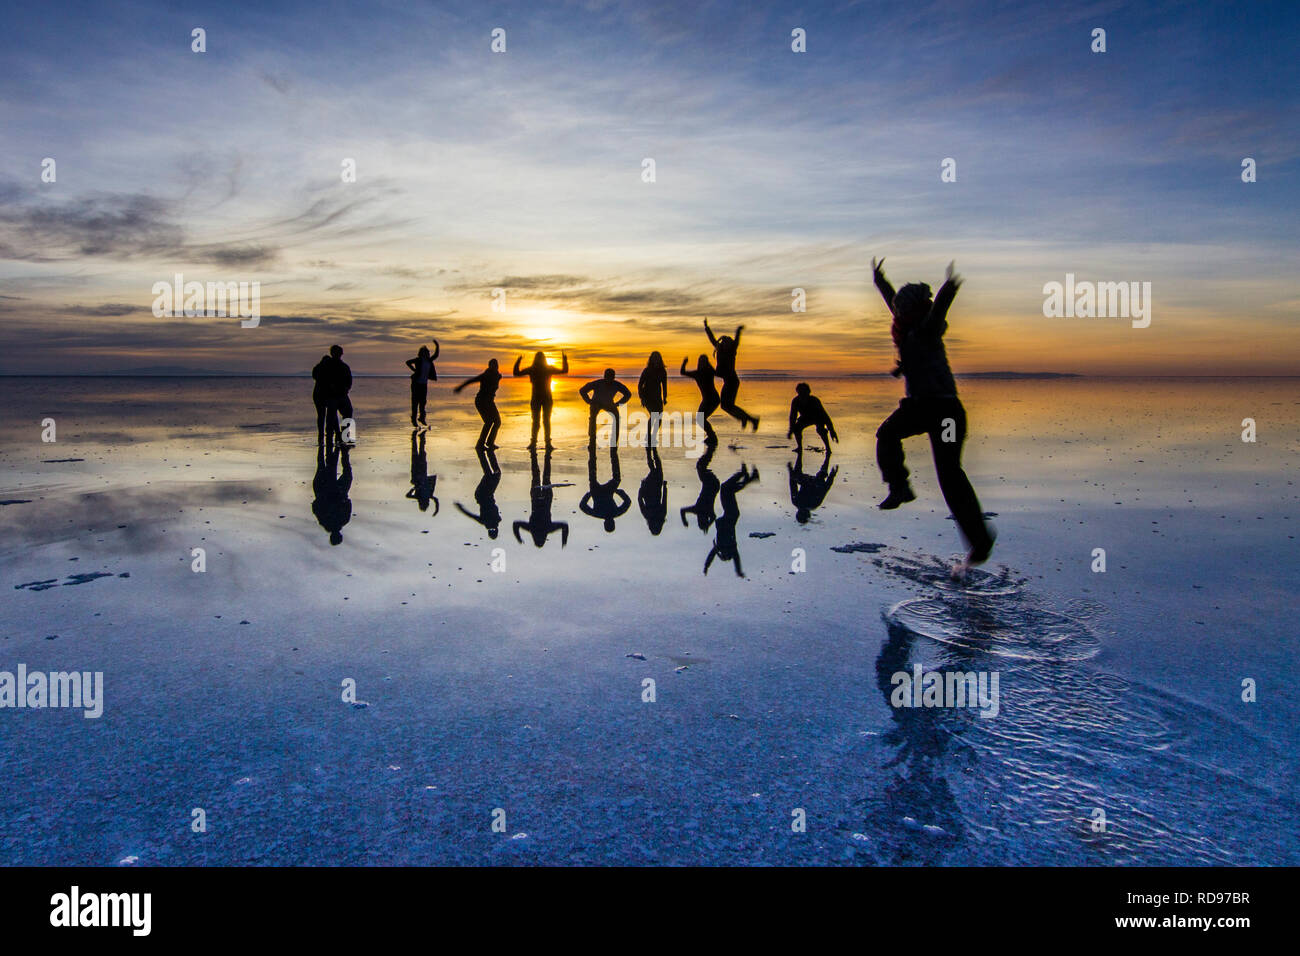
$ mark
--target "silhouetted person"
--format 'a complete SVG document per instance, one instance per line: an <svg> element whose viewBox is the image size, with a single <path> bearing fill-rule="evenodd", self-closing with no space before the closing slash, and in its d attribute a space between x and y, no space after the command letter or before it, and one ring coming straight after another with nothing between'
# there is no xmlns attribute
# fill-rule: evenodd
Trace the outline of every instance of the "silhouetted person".
<svg viewBox="0 0 1300 956"><path fill-rule="evenodd" d="M668 505L667 498L668 485L663 473L661 460L657 449L648 445L646 453L648 470L640 485L638 495L638 505L652 535L659 536L666 521Z"/></svg>
<svg viewBox="0 0 1300 956"><path fill-rule="evenodd" d="M640 375L637 388L639 400L650 416L648 447L657 447L658 433L667 398L667 371L660 351L655 351L650 354L647 365Z"/></svg>
<svg viewBox="0 0 1300 956"><path fill-rule="evenodd" d="M933 299L928 284L908 284L895 292L883 273L883 258L878 264L873 258L873 278L893 317L891 333L900 357L893 374L904 378L907 393L896 410L882 423L877 432L877 460L883 478L889 486L889 494L878 507L891 510L917 497L909 483L902 442L906 438L928 432L941 491L968 545L967 566L984 562L992 551L995 534L983 520L981 505L961 465L961 453L966 434L966 417L945 352L943 336L947 329L946 314L962 281L949 264L943 284Z"/></svg>
<svg viewBox="0 0 1300 956"><path fill-rule="evenodd" d="M725 562L733 562L737 576L744 577L736 538L736 529L740 514L736 494L751 482L759 479L758 469L750 470L742 464L741 469L721 484L720 492L723 512L717 519L714 544L706 560L703 572L706 576L710 566L715 557Z"/></svg>
<svg viewBox="0 0 1300 956"><path fill-rule="evenodd" d="M332 435L338 431L337 413L330 420L330 356L326 353L311 371L314 382L312 398L316 411L318 430L318 444L323 444L326 439L326 429L328 424Z"/></svg>
<svg viewBox="0 0 1300 956"><path fill-rule="evenodd" d="M341 420L351 418L353 409L348 393L352 385L352 376L349 366L342 361L343 348L337 344L330 347L329 352L313 370L313 378L317 381L313 394L314 400L318 392L325 403L324 425L320 430L328 441L336 436L342 441Z"/></svg>
<svg viewBox="0 0 1300 956"><path fill-rule="evenodd" d="M425 439L425 432L417 428L411 434L411 487L404 497L416 500L421 511L427 511L431 500L434 506L434 514L437 515L439 508L438 498L434 497L437 477L428 475Z"/></svg>
<svg viewBox="0 0 1300 956"><path fill-rule="evenodd" d="M696 370L688 370L686 357L682 361L681 374L694 380L699 388L701 399L697 412L696 419L706 433L705 445L710 447L717 446L718 438L708 419L719 406L719 396L714 383L715 371L706 355L701 354L698 358Z"/></svg>
<svg viewBox="0 0 1300 956"><path fill-rule="evenodd" d="M610 453L612 476L608 482L599 483L595 445L589 445L588 463L589 489L580 502L580 510L585 514L602 520L605 532L613 532L615 528L615 519L622 516L631 506L631 498L620 488L621 474L617 448L610 446Z"/></svg>
<svg viewBox="0 0 1300 956"><path fill-rule="evenodd" d="M495 441L501 422L501 418L495 402L495 398L502 376L498 369L497 359L491 359L486 369L479 375L466 380L452 390L457 394L470 384L477 383L479 388L474 400L475 407L484 423L475 449L494 449L498 447ZM536 435L534 428L534 443Z"/></svg>
<svg viewBox="0 0 1300 956"><path fill-rule="evenodd" d="M831 419L820 400L811 394L811 387L806 383L799 383L796 387L796 397L791 401L788 437L795 437L797 444L797 450L802 453L803 443L803 431L808 427L814 427L829 455L830 449L830 439L839 440Z"/></svg>
<svg viewBox="0 0 1300 956"><path fill-rule="evenodd" d="M530 378L532 389L530 405L532 419L530 449L536 449L539 420L544 427L546 449L554 448L551 441L551 417L553 405L553 398L551 390L551 380L553 376L568 374L569 366L566 353L562 352L562 365L558 368L548 364L542 351L536 351L531 365L525 369L521 369L522 357L517 358L514 364L513 374L517 377L526 376Z"/></svg>
<svg viewBox="0 0 1300 956"><path fill-rule="evenodd" d="M439 344L435 339L432 355L427 346L421 346L416 357L406 361L407 367L411 369L411 426L426 426L426 406L428 382L437 380L435 362L440 352Z"/></svg>
<svg viewBox="0 0 1300 956"><path fill-rule="evenodd" d="M312 510L320 525L328 532L331 545L338 545L343 540L342 529L352 517L352 506L348 496L353 478L347 447L340 443L327 454L324 446L318 446L316 471L313 480L314 499ZM341 456L342 472L337 471Z"/></svg>
<svg viewBox="0 0 1300 956"><path fill-rule="evenodd" d="M599 411L604 411L610 415L613 421L610 446L614 447L618 444L620 425L619 405L627 403L631 397L631 393L627 387L616 379L615 369L607 368L602 378L588 382L579 389L579 395L589 407L589 445L594 448L596 440L596 424Z"/></svg>
<svg viewBox="0 0 1300 956"><path fill-rule="evenodd" d="M829 445L825 448L823 461L819 470L814 477L803 472L803 448L799 449L794 464L787 463L791 503L796 509L796 520L802 524L809 520L813 511L823 503L836 478L838 467L830 468L830 450Z"/></svg>
<svg viewBox="0 0 1300 956"><path fill-rule="evenodd" d="M475 490L474 497L479 509L477 514L470 512L457 501L456 506L463 514L484 526L491 540L498 537L502 516L495 500L495 493L501 479L501 472L495 456L491 450L478 446L477 455L483 474Z"/></svg>
<svg viewBox="0 0 1300 956"><path fill-rule="evenodd" d="M720 487L720 482L709 466L716 450L716 445L707 445L705 453L696 461L696 471L701 484L701 489L694 504L680 509L680 514L683 526L688 528L687 514L694 514L699 529L706 533L716 520L715 503Z"/></svg>
<svg viewBox="0 0 1300 956"><path fill-rule="evenodd" d="M759 421L758 417L749 414L735 404L740 382L736 367L736 357L743 325L737 327L734 337L725 335L720 337L715 337L706 318L704 322L704 327L709 340L714 347L717 360L715 373L723 382L720 397L720 407L739 421L743 428L750 423L757 432Z"/></svg>
<svg viewBox="0 0 1300 956"><path fill-rule="evenodd" d="M551 454L548 450L544 457L544 470L539 470L537 453L535 447L530 450L532 480L530 492L531 506L529 521L515 521L512 526L513 533L519 543L523 543L521 530L528 530L536 547L542 548L551 534L558 529L561 533L562 547L566 545L569 529L567 522L555 522L551 515L554 493L550 482Z"/></svg>

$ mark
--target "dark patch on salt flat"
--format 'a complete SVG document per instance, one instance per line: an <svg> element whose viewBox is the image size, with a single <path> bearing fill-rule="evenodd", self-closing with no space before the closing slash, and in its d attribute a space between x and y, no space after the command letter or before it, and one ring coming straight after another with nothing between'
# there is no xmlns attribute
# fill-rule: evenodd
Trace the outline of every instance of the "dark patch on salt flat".
<svg viewBox="0 0 1300 956"><path fill-rule="evenodd" d="M83 584L101 578L114 576L112 572L102 571L81 573L69 575L67 579L60 584L57 578L27 582L15 585L15 589L25 589L33 591L42 591L57 586L69 586ZM129 572L124 572L117 577L129 577Z"/></svg>

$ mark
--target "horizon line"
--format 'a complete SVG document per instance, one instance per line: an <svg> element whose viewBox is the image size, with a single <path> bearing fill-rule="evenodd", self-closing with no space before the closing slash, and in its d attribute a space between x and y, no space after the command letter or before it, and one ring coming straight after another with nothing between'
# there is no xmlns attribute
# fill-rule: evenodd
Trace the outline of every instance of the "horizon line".
<svg viewBox="0 0 1300 956"><path fill-rule="evenodd" d="M998 371L954 373L955 378L994 378L998 377L1029 378L1142 379L1173 379L1192 378L1247 379L1300 378L1300 372L1285 374L1163 373L1118 373L1026 372L1011 370ZM0 372L0 378L269 378L311 379L310 371L290 373L280 372L136 372L128 370L119 372L81 373L56 373ZM826 379L885 378L893 377L889 372L869 373L860 372L843 374L795 372L768 373L756 372L743 377L752 380L777 380L791 378ZM353 378L376 378L409 379L409 374L353 372ZM571 373L563 377L576 377Z"/></svg>

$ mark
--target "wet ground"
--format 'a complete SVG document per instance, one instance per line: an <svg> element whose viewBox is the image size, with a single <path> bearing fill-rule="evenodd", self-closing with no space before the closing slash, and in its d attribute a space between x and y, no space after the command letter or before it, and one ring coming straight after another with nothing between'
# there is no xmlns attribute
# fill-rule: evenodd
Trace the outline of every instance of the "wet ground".
<svg viewBox="0 0 1300 956"><path fill-rule="evenodd" d="M878 512L873 430L898 400L895 380L814 381L842 436L828 459L816 438L800 460L783 434L792 382L746 382L739 400L763 419L757 435L717 416L721 446L587 451L585 411L558 382L553 454L529 455L522 390L503 385L501 448L477 456L473 403L438 383L423 439L406 424L405 379L358 379L353 391L358 441L347 453L318 453L308 382L298 379L13 379L0 379L0 594L0 671L103 671L103 711L0 709L0 862L81 864L282 863L1297 863L1296 536L1300 409L1295 380L964 381L970 428L966 467L1001 537L991 563L958 585L947 570L961 546L935 485L924 438L907 442L919 500L892 514ZM997 714L966 706L896 706L897 677L917 668L998 676ZM669 407L689 411L693 385L673 379ZM1257 442L1240 440L1245 417L1256 420Z"/></svg>

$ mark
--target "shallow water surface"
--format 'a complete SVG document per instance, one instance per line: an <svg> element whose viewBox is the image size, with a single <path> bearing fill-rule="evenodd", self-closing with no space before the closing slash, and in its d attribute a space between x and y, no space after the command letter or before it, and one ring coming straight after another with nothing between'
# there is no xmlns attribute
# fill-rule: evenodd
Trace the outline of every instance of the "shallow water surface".
<svg viewBox="0 0 1300 956"><path fill-rule="evenodd" d="M906 443L918 501L881 514L873 430L899 399L893 379L813 380L842 437L828 457L815 437L800 459L783 435L794 380L745 382L739 401L763 419L757 434L716 415L720 447L587 449L585 413L568 378L557 385L554 452L530 455L524 390L503 383L501 447L491 456L474 453L479 424L469 395L431 387L429 431L408 428L405 379L357 379L353 392L358 442L346 452L318 452L309 382L301 379L70 379L0 378L5 420L0 439L0 669L103 671L104 716L90 720L73 710L0 710L6 788L0 796L0 859L7 863L600 863L1298 863L1294 597L1300 397L1295 380L972 380L960 384L969 417L966 468L1000 537L991 563L958 584L948 573L961 544L936 487L924 437ZM998 675L998 710L891 705L894 676L917 668ZM673 379L669 406L690 412L694 385ZM1257 420L1258 442L1241 441L1243 418ZM193 808L205 809L208 832L191 832ZM505 810L507 833L491 831L495 808ZM794 810L806 811L807 833L791 830ZM57 441L42 443L43 420L54 419ZM1242 702L1245 679L1257 682L1257 702Z"/></svg>

